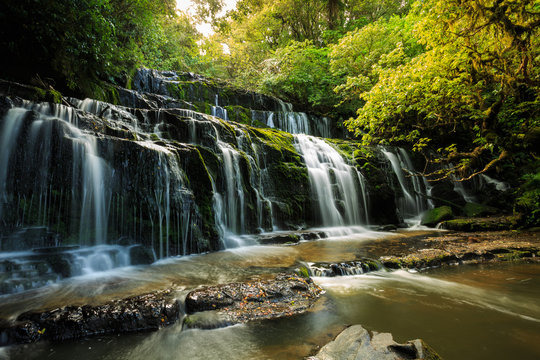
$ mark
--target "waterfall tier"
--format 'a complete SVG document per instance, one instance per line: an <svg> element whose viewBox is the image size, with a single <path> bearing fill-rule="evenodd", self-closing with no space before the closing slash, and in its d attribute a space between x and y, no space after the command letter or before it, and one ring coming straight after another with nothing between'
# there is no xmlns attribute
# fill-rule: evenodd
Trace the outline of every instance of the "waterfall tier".
<svg viewBox="0 0 540 360"><path fill-rule="evenodd" d="M3 82L0 89L0 252L23 252L36 248L142 245L158 258L204 252L246 244L246 235L281 230L296 230L317 227L332 227L330 233L338 235L377 224L399 224L402 219L415 216L431 206L429 187L423 179L417 176L408 154L402 149L367 148L353 141L322 139L302 133L316 133L328 136L328 120L313 123L306 114L294 112L290 104L254 93L230 92L190 76L142 70L136 77L135 85L140 91L117 89L119 105L88 99L63 98L63 104L23 100L13 95L27 95L30 87ZM261 128L227 120L236 112L228 104L238 104L241 100L254 122L268 126ZM194 105L196 98L212 104L207 113L198 112ZM46 229L47 236L27 236L22 240L13 234L33 234L36 228ZM173 97L172 84L178 89L192 86L182 97ZM114 261L115 267L127 262Z"/></svg>

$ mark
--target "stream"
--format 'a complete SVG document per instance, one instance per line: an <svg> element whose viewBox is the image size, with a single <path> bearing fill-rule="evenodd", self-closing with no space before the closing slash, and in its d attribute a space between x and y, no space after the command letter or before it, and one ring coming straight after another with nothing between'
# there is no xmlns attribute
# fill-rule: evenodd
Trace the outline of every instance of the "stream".
<svg viewBox="0 0 540 360"><path fill-rule="evenodd" d="M372 331L391 332L398 343L421 337L445 359L540 359L540 268L538 264L506 263L502 264L470 265L427 270L420 273L401 271L378 271L361 275L337 277L317 277L313 280L327 291L313 309L303 315L290 318L258 322L212 330L182 329L181 319L174 325L152 333L97 337L61 343L41 343L0 348L0 359L72 359L76 353L78 360L91 359L300 359L314 353L318 347L330 341L347 325L360 324ZM362 258L377 258L391 250L414 248L417 236L429 233L409 231L399 234L366 231L361 233L302 243L296 246L250 246L210 253L164 259L149 266L124 267L71 278L42 288L0 297L0 317L12 318L29 309L48 308L69 304L90 304L166 288L177 288L177 296L181 301L190 290L200 286L268 277L279 272L293 270L305 262L347 261Z"/></svg>

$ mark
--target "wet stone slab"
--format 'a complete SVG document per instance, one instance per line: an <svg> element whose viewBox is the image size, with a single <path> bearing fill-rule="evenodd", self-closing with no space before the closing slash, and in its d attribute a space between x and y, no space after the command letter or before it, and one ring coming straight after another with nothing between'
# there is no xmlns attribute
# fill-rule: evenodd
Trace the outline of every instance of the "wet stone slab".
<svg viewBox="0 0 540 360"><path fill-rule="evenodd" d="M323 231L311 230L305 230L303 231L288 231L273 233L262 234L254 236L255 240L262 245L289 244L296 244L302 241L309 241L327 238L327 234Z"/></svg>
<svg viewBox="0 0 540 360"><path fill-rule="evenodd" d="M296 275L280 274L271 280L236 283L207 287L190 292L186 298L186 310L189 315L184 319L184 326L190 328L216 328L255 320L272 319L292 316L306 312L315 302L324 291L309 278L304 278Z"/></svg>
<svg viewBox="0 0 540 360"><path fill-rule="evenodd" d="M68 306L48 311L23 313L14 322L0 321L0 346L18 343L28 343L42 340L59 341L106 334L115 334L156 330L162 327L174 323L180 316L180 307L171 290L165 290L120 300L115 300L99 306Z"/></svg>

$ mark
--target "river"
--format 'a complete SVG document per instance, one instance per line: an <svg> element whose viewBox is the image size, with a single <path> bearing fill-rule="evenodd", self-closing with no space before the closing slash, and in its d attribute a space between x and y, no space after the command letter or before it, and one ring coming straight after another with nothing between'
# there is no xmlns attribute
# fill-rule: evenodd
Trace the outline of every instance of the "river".
<svg viewBox="0 0 540 360"><path fill-rule="evenodd" d="M100 337L54 344L45 342L0 349L0 359L94 359L300 359L313 353L316 349L334 338L346 325L360 324L372 331L391 332L398 342L421 337L445 359L540 359L540 268L538 264L506 263L483 265L469 265L428 270L418 273L402 271L379 271L362 275L339 277L317 277L313 279L327 291L313 309L307 313L293 318L259 322L212 330L183 330L181 322L153 333ZM245 280L254 277L264 278L282 271L291 271L304 262L343 261L366 257L376 258L388 252L414 247L416 237L423 234L409 232L399 235L384 233L367 232L360 234L302 243L296 246L252 246L211 253L166 259L149 266L129 267L68 279L50 286L0 298L0 316L10 318L28 309L47 308L68 304L98 303L102 301L169 287L175 288L179 299L183 299L189 290L199 286Z"/></svg>

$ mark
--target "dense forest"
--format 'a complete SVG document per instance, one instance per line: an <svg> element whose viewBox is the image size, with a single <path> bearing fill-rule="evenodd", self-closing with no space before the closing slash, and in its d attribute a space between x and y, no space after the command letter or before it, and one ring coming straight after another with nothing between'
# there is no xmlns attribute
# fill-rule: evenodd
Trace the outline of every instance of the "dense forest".
<svg viewBox="0 0 540 360"><path fill-rule="evenodd" d="M0 6L1 78L57 90L64 94L102 98L109 87L116 85L128 87L135 70L142 66L155 69L193 72L228 83L232 86L272 95L293 103L301 109L328 116L365 144L397 144L421 152L429 162L444 162L450 165L434 173L427 166L424 175L433 181L450 176L464 181L489 171L517 185L514 209L524 213L529 225L537 224L540 217L540 66L540 0L426 0L422 1L382 0L239 0L235 9L223 14L223 0L195 0L195 12L180 12L172 0L64 0L60 1L6 0ZM200 22L211 22L215 34L205 38L194 26Z"/></svg>

